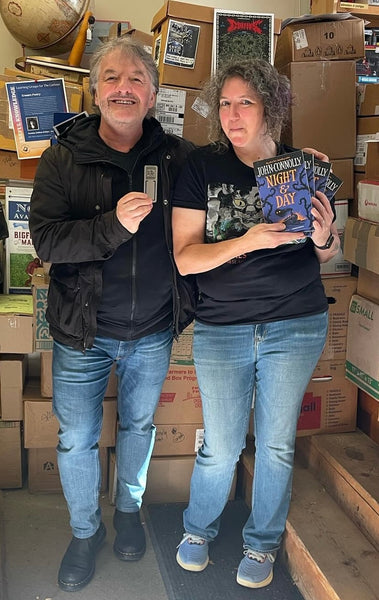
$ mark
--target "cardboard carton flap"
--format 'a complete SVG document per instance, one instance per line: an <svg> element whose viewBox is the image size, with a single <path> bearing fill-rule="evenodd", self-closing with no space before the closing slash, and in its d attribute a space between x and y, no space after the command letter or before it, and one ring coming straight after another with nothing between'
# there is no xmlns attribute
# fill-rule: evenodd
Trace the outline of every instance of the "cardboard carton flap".
<svg viewBox="0 0 379 600"><path fill-rule="evenodd" d="M311 23L333 21L338 21L350 19L353 20L360 20L360 18L349 13L327 13L315 15L308 14L297 17L291 17L286 19L282 21L281 26L282 31L286 26L291 25L299 25L307 23Z"/></svg>

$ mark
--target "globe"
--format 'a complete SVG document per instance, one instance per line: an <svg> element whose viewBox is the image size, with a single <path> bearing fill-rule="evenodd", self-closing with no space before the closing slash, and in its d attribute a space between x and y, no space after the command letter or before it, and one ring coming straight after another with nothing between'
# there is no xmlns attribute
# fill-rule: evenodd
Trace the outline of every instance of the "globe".
<svg viewBox="0 0 379 600"><path fill-rule="evenodd" d="M42 2L38 0L0 0L0 14L7 29L16 40L26 47L40 50L48 47L56 54L64 53L70 50L75 40L80 23L88 7L90 0L46 0Z"/></svg>

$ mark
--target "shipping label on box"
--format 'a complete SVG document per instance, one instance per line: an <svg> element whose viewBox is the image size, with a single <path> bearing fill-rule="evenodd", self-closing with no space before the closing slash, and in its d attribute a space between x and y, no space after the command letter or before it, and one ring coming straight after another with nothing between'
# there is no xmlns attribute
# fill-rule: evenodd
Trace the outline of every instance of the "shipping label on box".
<svg viewBox="0 0 379 600"><path fill-rule="evenodd" d="M348 331L346 357L346 377L360 388L371 395L377 400L379 400L379 347L378 343L379 337L379 305L367 299L355 294L351 300L349 311Z"/></svg>
<svg viewBox="0 0 379 600"><path fill-rule="evenodd" d="M155 116L166 133L173 134L186 139L198 145L204 145L208 143L206 118L209 111L208 107L200 97L200 90L195 90L161 86L157 95L155 111Z"/></svg>
<svg viewBox="0 0 379 600"><path fill-rule="evenodd" d="M368 144L379 139L379 116L375 116L371 117L357 117L356 151L354 159L354 167L357 172L366 171L366 163L368 159Z"/></svg>

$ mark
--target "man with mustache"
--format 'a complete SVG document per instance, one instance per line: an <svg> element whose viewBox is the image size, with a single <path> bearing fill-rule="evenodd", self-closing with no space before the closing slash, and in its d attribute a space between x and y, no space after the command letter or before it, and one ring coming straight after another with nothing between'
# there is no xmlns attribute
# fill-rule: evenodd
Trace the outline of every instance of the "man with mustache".
<svg viewBox="0 0 379 600"><path fill-rule="evenodd" d="M102 424L102 403L111 367L115 363L118 377L117 492L113 523L116 533L113 549L117 557L124 561L139 560L145 552L145 536L140 517L140 511L155 434L153 418L169 363L172 340L192 319L191 290L177 272L172 257L171 226L171 194L179 169L192 147L189 142L167 134L151 115L158 89L158 73L152 57L134 41L120 37L102 45L92 58L90 74L90 90L98 113L76 122L58 138L58 143L44 152L36 175L31 202L30 228L35 249L42 260L51 263L47 315L53 340L53 409L59 423L58 464L62 484L69 511L73 536L60 566L58 584L62 590L71 592L81 590L94 576L96 554L106 535L99 504L100 475L98 447Z"/></svg>

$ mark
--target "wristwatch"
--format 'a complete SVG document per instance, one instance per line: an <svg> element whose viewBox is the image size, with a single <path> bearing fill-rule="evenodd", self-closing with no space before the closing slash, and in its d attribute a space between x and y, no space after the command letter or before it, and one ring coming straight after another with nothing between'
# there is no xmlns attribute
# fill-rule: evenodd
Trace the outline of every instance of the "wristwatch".
<svg viewBox="0 0 379 600"><path fill-rule="evenodd" d="M334 236L331 232L325 244L321 246L319 246L315 244L314 245L317 249L324 250L329 249L332 245L334 240Z"/></svg>

